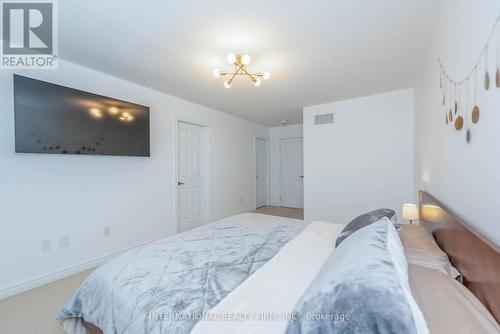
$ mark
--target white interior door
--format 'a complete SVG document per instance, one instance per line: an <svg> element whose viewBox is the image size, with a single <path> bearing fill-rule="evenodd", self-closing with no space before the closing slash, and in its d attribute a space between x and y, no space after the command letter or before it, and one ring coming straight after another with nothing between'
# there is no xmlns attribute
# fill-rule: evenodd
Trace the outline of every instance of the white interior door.
<svg viewBox="0 0 500 334"><path fill-rule="evenodd" d="M281 205L283 206L297 208L303 208L303 138L292 138L290 139L281 139L280 144L280 175L281 197Z"/></svg>
<svg viewBox="0 0 500 334"><path fill-rule="evenodd" d="M256 169L255 167L256 175L256 208L263 206L267 204L267 140L260 138L256 138L255 148L256 164Z"/></svg>
<svg viewBox="0 0 500 334"><path fill-rule="evenodd" d="M204 169L206 164L204 150L205 144L204 127L182 122L178 122L178 169L177 173L178 177L177 185L178 189L178 232L185 231L202 225L205 220L204 218L205 212Z"/></svg>

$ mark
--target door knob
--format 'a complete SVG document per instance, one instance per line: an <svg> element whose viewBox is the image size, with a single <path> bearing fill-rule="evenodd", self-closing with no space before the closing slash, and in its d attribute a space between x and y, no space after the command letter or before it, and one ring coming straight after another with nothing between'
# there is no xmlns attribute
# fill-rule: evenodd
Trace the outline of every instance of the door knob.
<svg viewBox="0 0 500 334"><path fill-rule="evenodd" d="M178 186L184 185L186 183L179 181L178 182Z"/></svg>

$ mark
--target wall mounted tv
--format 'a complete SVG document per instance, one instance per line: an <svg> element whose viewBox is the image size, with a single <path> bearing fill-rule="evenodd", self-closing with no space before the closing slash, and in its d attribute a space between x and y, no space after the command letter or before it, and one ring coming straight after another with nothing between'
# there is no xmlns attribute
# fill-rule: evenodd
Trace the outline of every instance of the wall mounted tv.
<svg viewBox="0 0 500 334"><path fill-rule="evenodd" d="M147 107L54 84L17 75L14 75L15 142L16 152L26 153L71 154L84 155L150 156L150 111Z"/></svg>

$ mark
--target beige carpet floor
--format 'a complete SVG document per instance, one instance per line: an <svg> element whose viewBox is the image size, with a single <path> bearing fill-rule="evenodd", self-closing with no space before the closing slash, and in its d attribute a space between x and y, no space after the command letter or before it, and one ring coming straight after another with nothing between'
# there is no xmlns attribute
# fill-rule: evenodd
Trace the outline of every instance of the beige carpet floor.
<svg viewBox="0 0 500 334"><path fill-rule="evenodd" d="M304 211L303 209L291 208L284 207L270 206L264 206L259 208L254 212L265 214L290 218L303 220L304 218Z"/></svg>
<svg viewBox="0 0 500 334"><path fill-rule="evenodd" d="M71 296L79 285L89 276L92 270L89 270L17 295L7 299L0 301L0 333L5 334L61 334L65 333L55 319L56 312Z"/></svg>

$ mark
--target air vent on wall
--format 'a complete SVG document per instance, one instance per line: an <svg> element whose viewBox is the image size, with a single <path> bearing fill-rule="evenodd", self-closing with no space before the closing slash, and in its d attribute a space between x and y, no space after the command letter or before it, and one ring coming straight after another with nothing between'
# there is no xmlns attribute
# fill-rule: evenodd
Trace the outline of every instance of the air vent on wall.
<svg viewBox="0 0 500 334"><path fill-rule="evenodd" d="M327 113L329 114L325 114L315 115L315 125L332 124L333 122L333 113Z"/></svg>

